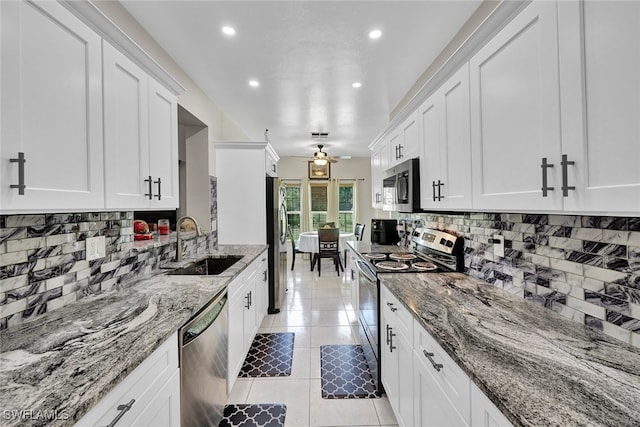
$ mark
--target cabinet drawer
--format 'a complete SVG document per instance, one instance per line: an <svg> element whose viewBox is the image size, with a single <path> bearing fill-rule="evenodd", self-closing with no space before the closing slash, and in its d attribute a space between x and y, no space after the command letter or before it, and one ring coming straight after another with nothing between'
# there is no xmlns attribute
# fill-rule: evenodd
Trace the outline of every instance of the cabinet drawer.
<svg viewBox="0 0 640 427"><path fill-rule="evenodd" d="M381 305L382 305L381 310L388 319L393 316L395 324L400 328L402 333L410 340L413 338L413 316L405 306L401 303L398 300L385 286L381 287L382 300Z"/></svg>
<svg viewBox="0 0 640 427"><path fill-rule="evenodd" d="M449 399L450 401L455 402L460 414L468 424L470 420L470 379L466 374L435 340L430 334L425 331L421 325L417 323L414 327L414 351L421 357L432 372L433 376ZM431 362L425 353L428 353L433 362ZM440 365L437 370L434 364Z"/></svg>
<svg viewBox="0 0 640 427"><path fill-rule="evenodd" d="M79 421L78 426L106 426L122 412L117 407L135 400L131 407L122 417L118 423L120 425L130 425L142 412L155 396L160 388L167 382L178 369L178 346L177 333L174 334L128 375L125 379L112 390L93 408Z"/></svg>

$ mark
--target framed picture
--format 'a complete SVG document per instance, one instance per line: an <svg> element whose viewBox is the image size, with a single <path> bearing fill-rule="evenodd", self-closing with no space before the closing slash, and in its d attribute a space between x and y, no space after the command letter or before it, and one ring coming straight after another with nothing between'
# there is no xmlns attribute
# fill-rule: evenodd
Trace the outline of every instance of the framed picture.
<svg viewBox="0 0 640 427"><path fill-rule="evenodd" d="M314 163L314 161L308 161L308 179L321 179L325 180L330 178L330 162L328 162L324 165L321 166Z"/></svg>

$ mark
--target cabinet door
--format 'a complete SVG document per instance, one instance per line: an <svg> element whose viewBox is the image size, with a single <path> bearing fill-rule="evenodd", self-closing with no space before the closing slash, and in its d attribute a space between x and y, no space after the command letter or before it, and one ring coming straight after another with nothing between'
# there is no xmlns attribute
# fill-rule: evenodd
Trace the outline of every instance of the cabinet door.
<svg viewBox="0 0 640 427"><path fill-rule="evenodd" d="M473 209L562 210L562 200L560 189L560 141L557 27L556 2L539 1L531 3L470 60L471 131L472 141ZM555 188L546 197L542 195L542 158L546 157L555 167L544 169L548 176L548 186Z"/></svg>
<svg viewBox="0 0 640 427"><path fill-rule="evenodd" d="M470 120L469 103L469 71L468 64L466 64L443 85L439 91L438 97L441 102L442 119L441 124L442 137L440 151L440 179L442 184L439 195L444 197L441 201L441 206L446 209L468 209L472 207Z"/></svg>
<svg viewBox="0 0 640 427"><path fill-rule="evenodd" d="M172 376L162 387L142 411L132 422L130 425L144 427L180 427L180 372L177 368Z"/></svg>
<svg viewBox="0 0 640 427"><path fill-rule="evenodd" d="M255 281L255 306L256 311L255 328L259 329L267 312L268 306L268 269L266 261L266 252L262 258L265 258L265 260L258 261L259 263L256 274Z"/></svg>
<svg viewBox="0 0 640 427"><path fill-rule="evenodd" d="M471 408L472 426L477 427L511 427L512 425L502 413L476 385L472 383L471 386Z"/></svg>
<svg viewBox="0 0 640 427"><path fill-rule="evenodd" d="M179 204L178 155L177 108L177 100L173 94L153 79L149 77L149 149L150 173L153 178L153 196L152 207L177 208Z"/></svg>
<svg viewBox="0 0 640 427"><path fill-rule="evenodd" d="M382 161L381 157L382 153L380 149L371 152L371 167L372 189L372 207L376 209L382 209L382 204Z"/></svg>
<svg viewBox="0 0 640 427"><path fill-rule="evenodd" d="M401 126L402 138L398 152L398 159L400 162L420 156L419 145L419 121L417 111L410 116L410 117L405 120Z"/></svg>
<svg viewBox="0 0 640 427"><path fill-rule="evenodd" d="M459 414L455 404L450 401L436 380L433 373L433 367L425 362L424 356L414 350L414 361L413 365L414 377L414 425L423 427L464 426L469 426L468 422Z"/></svg>
<svg viewBox="0 0 640 427"><path fill-rule="evenodd" d="M150 198L149 162L148 105L148 76L143 70L106 42L103 42L104 98L105 171L106 207L118 209L144 208L149 206Z"/></svg>
<svg viewBox="0 0 640 427"><path fill-rule="evenodd" d="M381 347L380 363L381 375L381 380L390 403L397 417L397 410L399 394L398 387L398 351L391 351L390 342L390 334L393 328L389 321L389 315L382 308L383 301L381 301L381 315L380 323L382 328L380 333Z"/></svg>
<svg viewBox="0 0 640 427"><path fill-rule="evenodd" d="M104 207L104 179L103 172L101 38L57 2L11 2L1 2L1 78L0 197L2 210L43 210L95 209ZM24 153L24 185L24 196L9 186L18 184L19 163L9 161L18 157L18 153Z"/></svg>
<svg viewBox="0 0 640 427"><path fill-rule="evenodd" d="M419 108L422 154L420 161L421 207L427 209L440 207L441 202L436 199L437 193L435 184L441 177L441 156L440 151L443 144L440 126L441 122L441 103L437 101L439 100L437 91L423 103Z"/></svg>
<svg viewBox="0 0 640 427"><path fill-rule="evenodd" d="M228 341L228 376L227 387L229 394L232 389L245 358L244 329L244 316L246 301L244 297L245 293L242 291L236 295L230 298L228 304L228 318L229 322Z"/></svg>
<svg viewBox="0 0 640 427"><path fill-rule="evenodd" d="M640 124L640 29L640 2L594 2L562 1L558 3L560 36L560 69L562 97L562 142L563 152L574 165L567 166L568 186L574 186L576 190L570 190L564 200L565 211L640 212L640 169L637 164L640 159Z"/></svg>

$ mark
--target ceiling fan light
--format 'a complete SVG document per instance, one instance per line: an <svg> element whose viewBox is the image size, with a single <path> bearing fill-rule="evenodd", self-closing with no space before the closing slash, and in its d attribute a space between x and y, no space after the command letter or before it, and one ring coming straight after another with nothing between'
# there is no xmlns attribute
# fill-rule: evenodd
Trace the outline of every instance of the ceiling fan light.
<svg viewBox="0 0 640 427"><path fill-rule="evenodd" d="M327 164L327 159L321 157L313 160L314 164L318 166L323 166Z"/></svg>

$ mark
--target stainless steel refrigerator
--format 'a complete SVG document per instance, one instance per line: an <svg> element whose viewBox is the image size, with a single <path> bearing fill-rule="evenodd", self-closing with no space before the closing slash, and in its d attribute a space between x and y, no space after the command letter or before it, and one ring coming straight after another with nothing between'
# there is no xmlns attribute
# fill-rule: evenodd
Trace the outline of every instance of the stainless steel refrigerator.
<svg viewBox="0 0 640 427"><path fill-rule="evenodd" d="M286 193L283 188L280 187L278 178L266 176L266 204L267 234L269 273L269 298L268 313L272 314L280 312L285 297L287 278L286 260L287 256L286 240L287 236Z"/></svg>

